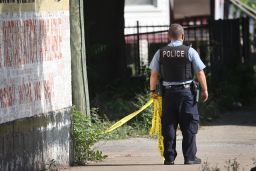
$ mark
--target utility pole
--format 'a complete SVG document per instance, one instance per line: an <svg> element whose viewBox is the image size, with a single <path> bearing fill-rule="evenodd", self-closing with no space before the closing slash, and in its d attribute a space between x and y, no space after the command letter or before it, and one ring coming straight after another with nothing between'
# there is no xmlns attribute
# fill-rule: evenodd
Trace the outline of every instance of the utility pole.
<svg viewBox="0 0 256 171"><path fill-rule="evenodd" d="M71 55L71 59L72 81L72 102L76 109L80 111L88 116L90 115L89 92L88 87L87 73L86 62L86 51L85 44L84 21L84 11L83 0L70 0L70 29L71 35L70 33Z"/></svg>

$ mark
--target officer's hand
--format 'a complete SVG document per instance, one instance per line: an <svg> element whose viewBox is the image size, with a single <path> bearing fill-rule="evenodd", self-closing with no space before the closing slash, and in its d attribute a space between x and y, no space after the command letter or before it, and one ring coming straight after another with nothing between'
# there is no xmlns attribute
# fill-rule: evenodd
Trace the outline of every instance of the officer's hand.
<svg viewBox="0 0 256 171"><path fill-rule="evenodd" d="M159 95L158 94L154 92L150 92L150 97L153 99L157 99Z"/></svg>
<svg viewBox="0 0 256 171"><path fill-rule="evenodd" d="M201 97L204 103L205 102L208 100L208 91L206 90L201 92Z"/></svg>

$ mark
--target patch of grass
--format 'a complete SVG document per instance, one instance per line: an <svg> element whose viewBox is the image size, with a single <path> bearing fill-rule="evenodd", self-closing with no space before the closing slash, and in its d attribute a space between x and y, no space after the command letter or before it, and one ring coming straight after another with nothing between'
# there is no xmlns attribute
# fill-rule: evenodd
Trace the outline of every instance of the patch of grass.
<svg viewBox="0 0 256 171"><path fill-rule="evenodd" d="M210 167L210 163L209 165L208 161L207 161L203 162L203 164L201 166L201 171L220 171L220 167L219 169L218 166L212 167Z"/></svg>
<svg viewBox="0 0 256 171"><path fill-rule="evenodd" d="M105 134L103 138L101 139L106 140L112 140L125 139L135 137L149 137L148 132L144 132L144 131L139 129L139 127L128 125L130 124L126 124L122 126L115 130L110 133Z"/></svg>
<svg viewBox="0 0 256 171"><path fill-rule="evenodd" d="M237 160L238 159L232 159L234 160L230 160L226 161L226 165L224 166L227 170L228 171L238 171L240 165Z"/></svg>
<svg viewBox="0 0 256 171"><path fill-rule="evenodd" d="M236 157L235 159L231 159L227 160L225 166L224 164L225 171L235 171L244 170L244 168L240 169L240 164L237 160ZM220 168L216 165L215 167L211 167L209 162L208 161L204 161L201 166L200 169L202 171L220 171ZM251 171L252 171L256 170L256 159L254 158L251 160L253 161L253 165Z"/></svg>
<svg viewBox="0 0 256 171"><path fill-rule="evenodd" d="M211 171L208 161L204 161L202 165L201 166L201 171Z"/></svg>

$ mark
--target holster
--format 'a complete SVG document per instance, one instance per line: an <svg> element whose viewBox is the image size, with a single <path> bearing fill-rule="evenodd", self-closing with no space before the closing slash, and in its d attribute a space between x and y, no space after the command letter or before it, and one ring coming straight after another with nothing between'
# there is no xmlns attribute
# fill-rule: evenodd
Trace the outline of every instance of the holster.
<svg viewBox="0 0 256 171"><path fill-rule="evenodd" d="M192 81L191 86L191 91L194 96L194 99L195 103L198 103L199 99L199 83L195 81Z"/></svg>

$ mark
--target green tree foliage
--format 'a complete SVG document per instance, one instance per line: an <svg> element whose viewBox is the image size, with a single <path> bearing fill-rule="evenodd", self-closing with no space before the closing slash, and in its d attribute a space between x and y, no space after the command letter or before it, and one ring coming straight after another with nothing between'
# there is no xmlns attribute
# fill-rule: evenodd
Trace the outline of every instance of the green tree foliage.
<svg viewBox="0 0 256 171"><path fill-rule="evenodd" d="M241 0L242 2L248 5L254 9L256 9L256 1L254 0Z"/></svg>

